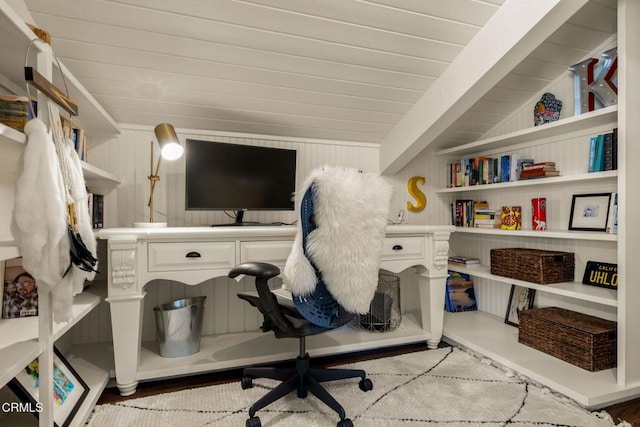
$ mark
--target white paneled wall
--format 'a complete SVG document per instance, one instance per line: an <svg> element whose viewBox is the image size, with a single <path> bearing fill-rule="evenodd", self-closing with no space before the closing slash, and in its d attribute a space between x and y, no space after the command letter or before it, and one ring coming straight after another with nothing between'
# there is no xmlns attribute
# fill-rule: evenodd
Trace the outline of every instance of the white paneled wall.
<svg viewBox="0 0 640 427"><path fill-rule="evenodd" d="M121 185L105 197L105 221L107 227L129 227L135 222L148 220L148 210L147 205L149 192L150 142L154 137L152 128L122 125L123 132L120 137L91 149L90 154L90 162L103 169L111 172L122 179ZM177 133L183 144L186 139L212 140L224 142L292 149L297 150L297 183L301 184L304 179L313 168L326 164L336 164L355 167L365 171L379 171L378 145L373 144L332 141L300 140L249 135L218 134L213 132L177 129ZM171 226L199 226L233 221L222 212L184 211L185 179L184 170L185 164L184 157L174 162L163 161L160 173L161 178L156 188L154 202L156 207L154 217L155 221L166 221ZM269 211L263 212L247 211L244 220L270 222L278 221L291 222L295 221L295 214L290 211Z"/></svg>
<svg viewBox="0 0 640 427"><path fill-rule="evenodd" d="M147 205L149 191L147 176L149 172L150 141L154 137L152 128L146 127L122 125L123 132L120 137L93 147L89 154L89 162L122 178L121 186L105 196L105 222L107 227L130 227L133 222L146 220L148 213ZM144 303L142 336L144 341L155 339L155 324L153 307L177 299L193 296L206 296L203 329L203 334L220 334L256 330L262 321L257 310L236 296L238 291L255 289L248 277L239 282L225 278L217 278L194 286L159 279L148 284ZM181 142L187 139L214 140L223 142L293 149L297 150L297 183L301 183L313 168L326 164L349 166L365 171L377 172L379 167L378 146L373 144L332 141L300 140L259 136L176 129ZM222 212L184 211L185 184L183 159L173 162L163 161L160 174L161 179L155 193L154 202L157 208L153 218L158 221L167 221L170 226L199 226L233 221ZM108 304L104 302L66 336L77 344L107 341L111 339L110 313ZM295 212L287 211L248 212L244 215L247 221L280 222L294 222ZM106 283L98 281L92 285L92 290L106 294ZM415 308L410 303L414 298L408 298L410 308ZM278 280L274 280L272 286L278 286Z"/></svg>

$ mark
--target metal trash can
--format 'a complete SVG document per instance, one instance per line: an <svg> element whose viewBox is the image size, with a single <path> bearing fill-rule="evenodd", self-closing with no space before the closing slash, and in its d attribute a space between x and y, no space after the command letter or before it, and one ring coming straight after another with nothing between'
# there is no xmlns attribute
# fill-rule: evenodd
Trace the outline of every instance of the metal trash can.
<svg viewBox="0 0 640 427"><path fill-rule="evenodd" d="M204 303L206 296L200 296L191 298L181 299L154 307L154 311L156 322L156 335L159 347L161 357L177 357L184 356L196 353L200 350L200 343L202 330Z"/></svg>

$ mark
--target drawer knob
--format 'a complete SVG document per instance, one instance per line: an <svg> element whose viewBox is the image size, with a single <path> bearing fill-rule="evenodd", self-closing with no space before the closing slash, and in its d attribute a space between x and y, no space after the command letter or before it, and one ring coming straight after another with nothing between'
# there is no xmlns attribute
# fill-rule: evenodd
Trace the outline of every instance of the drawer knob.
<svg viewBox="0 0 640 427"><path fill-rule="evenodd" d="M186 254L186 258L200 258L201 256L202 255L198 252L193 251Z"/></svg>
<svg viewBox="0 0 640 427"><path fill-rule="evenodd" d="M403 250L403 247L400 245L397 244L392 247L392 250L397 251Z"/></svg>

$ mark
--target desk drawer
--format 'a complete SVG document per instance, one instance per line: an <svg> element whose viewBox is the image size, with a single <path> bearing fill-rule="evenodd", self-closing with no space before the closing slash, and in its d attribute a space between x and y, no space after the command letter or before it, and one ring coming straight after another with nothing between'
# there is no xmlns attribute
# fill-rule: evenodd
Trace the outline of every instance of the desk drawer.
<svg viewBox="0 0 640 427"><path fill-rule="evenodd" d="M251 242L241 242L241 246L240 255L242 263L252 261L270 263L281 267L285 264L291 250L294 241L253 241Z"/></svg>
<svg viewBox="0 0 640 427"><path fill-rule="evenodd" d="M383 246L382 259L385 260L423 259L425 255L425 239L422 237L386 237Z"/></svg>
<svg viewBox="0 0 640 427"><path fill-rule="evenodd" d="M174 243L148 243L148 271L152 272L158 271L195 270L218 269L230 269L236 264L235 249L235 242L178 242Z"/></svg>

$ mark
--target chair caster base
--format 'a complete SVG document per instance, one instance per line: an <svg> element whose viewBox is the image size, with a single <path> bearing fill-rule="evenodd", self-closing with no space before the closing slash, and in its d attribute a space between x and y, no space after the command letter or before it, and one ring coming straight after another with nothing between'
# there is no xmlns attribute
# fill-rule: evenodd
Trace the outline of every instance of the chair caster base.
<svg viewBox="0 0 640 427"><path fill-rule="evenodd" d="M253 387L253 381L252 377L247 376L243 376L241 379L241 388L244 390L248 389Z"/></svg>
<svg viewBox="0 0 640 427"><path fill-rule="evenodd" d="M261 427L261 421L259 417L253 417L246 420L246 427Z"/></svg>
<svg viewBox="0 0 640 427"><path fill-rule="evenodd" d="M353 427L353 423L349 418L345 418L337 423L337 427Z"/></svg>
<svg viewBox="0 0 640 427"><path fill-rule="evenodd" d="M371 390L373 389L373 385L372 381L368 378L363 378L359 383L359 387L362 391L366 392Z"/></svg>

